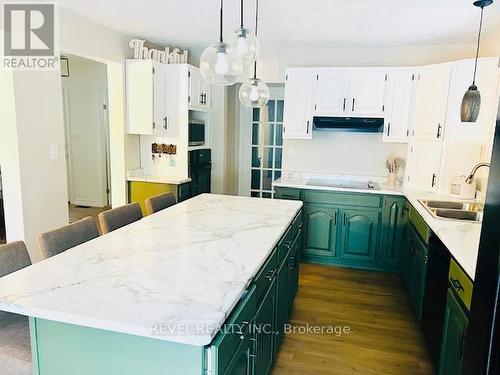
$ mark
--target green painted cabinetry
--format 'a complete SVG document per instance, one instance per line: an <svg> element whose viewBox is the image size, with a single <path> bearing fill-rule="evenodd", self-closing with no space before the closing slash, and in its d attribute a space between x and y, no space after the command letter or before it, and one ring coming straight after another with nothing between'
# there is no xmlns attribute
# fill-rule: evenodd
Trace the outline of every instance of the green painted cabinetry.
<svg viewBox="0 0 500 375"><path fill-rule="evenodd" d="M349 210L342 210L341 250L340 253L340 258L350 262L371 264L375 263L376 257L380 218L378 210L372 210L368 211L348 209Z"/></svg>
<svg viewBox="0 0 500 375"><path fill-rule="evenodd" d="M254 371L254 367L253 362L254 355L252 354L253 348L251 336L248 331L242 336L243 338L234 356L231 360L224 373L224 375L253 375Z"/></svg>
<svg viewBox="0 0 500 375"><path fill-rule="evenodd" d="M403 276L414 311L418 319L420 319L422 314L422 308L425 290L426 272L427 268L428 250L427 245L421 238L413 225L408 225L408 236L403 258L402 269Z"/></svg>
<svg viewBox="0 0 500 375"><path fill-rule="evenodd" d="M343 266L355 268L389 271L400 271L401 263L401 251L405 242L404 238L408 214L405 198L401 196L383 195L372 193L361 193L275 187L276 198L285 199L304 200L304 225L302 259L310 262Z"/></svg>
<svg viewBox="0 0 500 375"><path fill-rule="evenodd" d="M400 270L402 252L404 252L405 238L407 232L408 210L406 199L402 197L398 197L384 196L382 215L382 222L380 242L380 262L385 268L396 270Z"/></svg>
<svg viewBox="0 0 500 375"><path fill-rule="evenodd" d="M447 302L445 312L441 350L440 362L438 375L460 375L462 372L462 365L468 321L467 314L450 288L447 295Z"/></svg>
<svg viewBox="0 0 500 375"><path fill-rule="evenodd" d="M306 233L304 243L304 252L305 256L335 257L336 253L337 231L338 209L323 205L309 204L304 209L304 225Z"/></svg>

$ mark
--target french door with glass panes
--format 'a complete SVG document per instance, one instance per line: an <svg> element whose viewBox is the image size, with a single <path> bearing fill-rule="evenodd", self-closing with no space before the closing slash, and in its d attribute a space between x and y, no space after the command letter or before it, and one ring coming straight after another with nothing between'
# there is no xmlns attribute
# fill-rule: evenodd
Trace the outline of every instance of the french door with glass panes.
<svg viewBox="0 0 500 375"><path fill-rule="evenodd" d="M265 108L253 108L252 119L252 128L251 145L252 149L251 168L251 186L250 193L252 197L273 198L274 194L272 182L281 177L282 165L283 139L282 135L283 131L283 112L284 102L282 96L280 99L272 97Z"/></svg>

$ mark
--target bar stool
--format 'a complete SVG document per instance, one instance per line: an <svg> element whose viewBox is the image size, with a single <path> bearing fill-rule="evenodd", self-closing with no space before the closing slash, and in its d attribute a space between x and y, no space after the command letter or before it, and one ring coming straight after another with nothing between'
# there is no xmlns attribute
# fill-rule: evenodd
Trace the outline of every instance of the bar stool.
<svg viewBox="0 0 500 375"><path fill-rule="evenodd" d="M133 203L113 209L107 211L101 212L98 216L102 234L105 234L132 223L139 220L143 217L141 209L139 203Z"/></svg>
<svg viewBox="0 0 500 375"><path fill-rule="evenodd" d="M154 213L167 208L175 204L176 204L176 199L173 193L168 192L153 196L145 200L145 205L148 215L150 215Z"/></svg>

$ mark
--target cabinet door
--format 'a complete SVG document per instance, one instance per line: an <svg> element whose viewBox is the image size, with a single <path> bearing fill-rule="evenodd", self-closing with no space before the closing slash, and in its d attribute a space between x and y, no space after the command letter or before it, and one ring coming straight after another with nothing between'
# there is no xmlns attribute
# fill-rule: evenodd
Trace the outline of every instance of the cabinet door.
<svg viewBox="0 0 500 375"><path fill-rule="evenodd" d="M499 57L483 58L478 59L476 82L481 94L481 104L479 114L475 123L467 123L461 122L460 114L461 104L464 94L470 85L474 70L474 59L463 60L454 63L448 106L447 123L448 132L452 140L478 143L483 144L491 144L494 131L496 115L498 106L498 95L497 90L499 79Z"/></svg>
<svg viewBox="0 0 500 375"><path fill-rule="evenodd" d="M153 114L154 118L153 127L153 134L160 136L164 136L167 128L166 105L166 73L163 64L157 62L153 62L153 94L154 98L153 103Z"/></svg>
<svg viewBox="0 0 500 375"><path fill-rule="evenodd" d="M415 82L414 78L415 76L413 71L393 71L388 74L385 99L385 116L383 142L407 142L409 134L414 95Z"/></svg>
<svg viewBox="0 0 500 375"><path fill-rule="evenodd" d="M461 306L451 291L448 290L443 329L443 335L441 343L441 352L438 375L460 375L462 372L462 364L468 323L468 319Z"/></svg>
<svg viewBox="0 0 500 375"><path fill-rule="evenodd" d="M298 290L299 274L300 255L301 249L301 230L299 230L296 238L291 247L291 251L289 259L290 279L290 313L291 313L293 306L294 301Z"/></svg>
<svg viewBox="0 0 500 375"><path fill-rule="evenodd" d="M254 334L256 352L255 350L256 358L254 372L255 375L265 375L269 373L274 357L274 341L276 326L275 320L276 308L276 291L277 283L275 279L272 283L266 295L261 304L260 308L255 317L255 336Z"/></svg>
<svg viewBox="0 0 500 375"><path fill-rule="evenodd" d="M315 93L315 114L326 116L344 116L348 111L349 79L350 77L349 72L340 70L336 71L331 71L321 72L316 76L317 81Z"/></svg>
<svg viewBox="0 0 500 375"><path fill-rule="evenodd" d="M290 311L289 304L291 292L290 290L291 276L288 265L288 259L289 255L287 255L279 267L277 277L277 292L276 315L276 333L274 349L274 353L276 354L283 339L284 335L284 330L285 324L287 324Z"/></svg>
<svg viewBox="0 0 500 375"><path fill-rule="evenodd" d="M304 255L310 255L328 257L334 257L336 253L337 223L338 219L338 210L329 206L315 205L307 205L304 210L305 243L304 248Z"/></svg>
<svg viewBox="0 0 500 375"><path fill-rule="evenodd" d="M349 91L350 93L347 105L348 110L350 115L359 117L372 116L383 116L384 108L385 79L386 75L384 71L375 72L371 71L353 71L350 76L350 86Z"/></svg>
<svg viewBox="0 0 500 375"><path fill-rule="evenodd" d="M153 135L154 111L153 64L152 60L126 60L126 101L128 134Z"/></svg>
<svg viewBox="0 0 500 375"><path fill-rule="evenodd" d="M404 207L405 203L405 199L400 197L385 197L383 206L382 221L381 243L380 250L379 263L389 268L399 269L401 261L401 255L404 239L405 229L407 222L407 214Z"/></svg>
<svg viewBox="0 0 500 375"><path fill-rule="evenodd" d="M417 189L427 191L435 191L438 189L440 169L442 145L440 142L428 141L416 141L411 143L408 152L406 178L406 186Z"/></svg>
<svg viewBox="0 0 500 375"><path fill-rule="evenodd" d="M410 296L416 313L417 319L420 319L422 314L422 308L425 290L425 286L427 265L427 248L417 235L415 235L411 265L411 285Z"/></svg>
<svg viewBox="0 0 500 375"><path fill-rule="evenodd" d="M441 140L443 136L447 107L451 70L450 65L446 64L422 68L417 75L417 84L415 97L414 120L414 129L411 134L415 139L422 140Z"/></svg>
<svg viewBox="0 0 500 375"><path fill-rule="evenodd" d="M243 339L238 349L234 355L228 366L224 372L224 375L253 375L253 369L252 350L252 346L251 335L247 332L246 334L242 335Z"/></svg>
<svg viewBox="0 0 500 375"><path fill-rule="evenodd" d="M185 108L186 97L179 94L181 85L186 83L185 70L181 69L178 64L164 64L163 68L165 79L165 116L163 121L164 131L164 136L168 138L178 138L180 135L179 128L181 108Z"/></svg>
<svg viewBox="0 0 500 375"><path fill-rule="evenodd" d="M190 66L188 75L189 81L189 94L188 99L189 107L195 109L201 109L203 101L202 92L202 82L203 80L200 73L199 69L193 66Z"/></svg>
<svg viewBox="0 0 500 375"><path fill-rule="evenodd" d="M404 240L402 248L401 270L404 284L408 291L410 286L409 284L411 275L410 276L411 254L411 249L413 245L412 243L414 234L414 232L411 225L407 225L404 232Z"/></svg>
<svg viewBox="0 0 500 375"><path fill-rule="evenodd" d="M313 87L315 82L315 75L313 71L306 70L302 71L294 70L288 72L285 84L284 105L284 116L283 137L290 139L312 139L312 125Z"/></svg>
<svg viewBox="0 0 500 375"><path fill-rule="evenodd" d="M342 210L342 226L341 249L340 255L342 259L355 261L361 263L375 263L379 228L379 211Z"/></svg>

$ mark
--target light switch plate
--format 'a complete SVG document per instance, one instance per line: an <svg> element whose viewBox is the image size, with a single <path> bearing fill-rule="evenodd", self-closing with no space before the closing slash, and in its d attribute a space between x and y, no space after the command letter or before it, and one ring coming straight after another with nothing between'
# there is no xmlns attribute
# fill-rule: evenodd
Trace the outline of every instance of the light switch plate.
<svg viewBox="0 0 500 375"><path fill-rule="evenodd" d="M57 160L59 158L59 154L58 145L50 145L50 156L52 160Z"/></svg>

